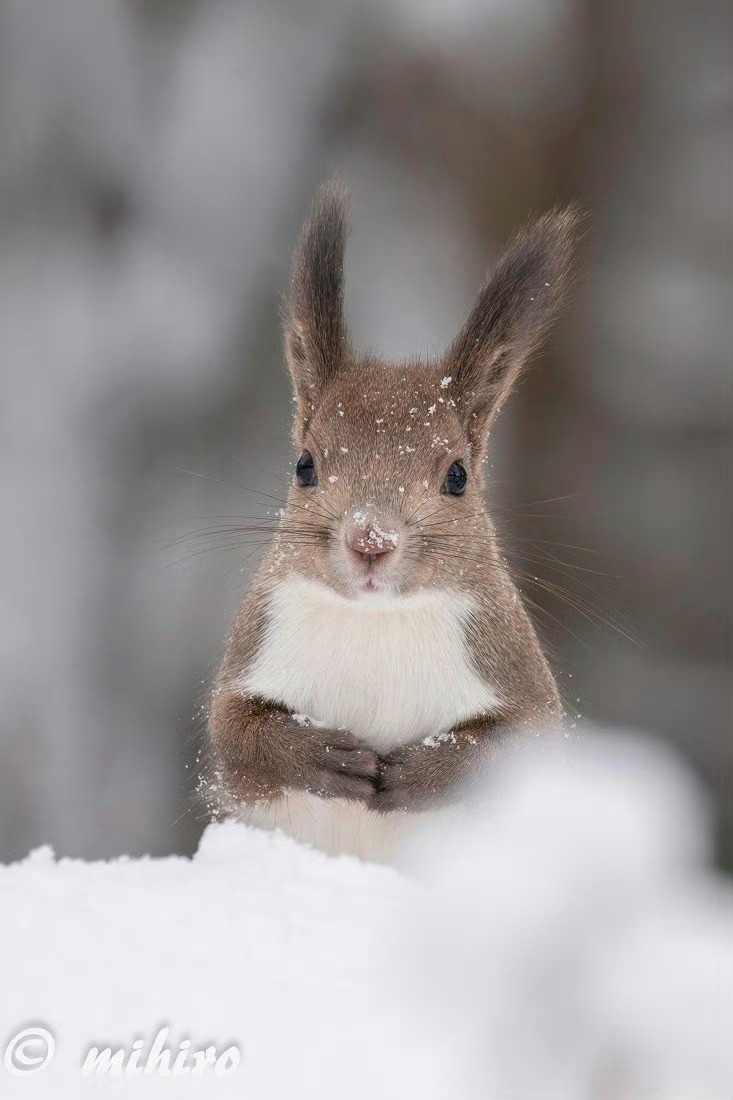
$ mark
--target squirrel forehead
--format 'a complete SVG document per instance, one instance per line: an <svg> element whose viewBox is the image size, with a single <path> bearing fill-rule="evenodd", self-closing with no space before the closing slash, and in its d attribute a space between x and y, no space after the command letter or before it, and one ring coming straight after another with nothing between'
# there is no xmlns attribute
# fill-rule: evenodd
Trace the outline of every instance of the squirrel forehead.
<svg viewBox="0 0 733 1100"><path fill-rule="evenodd" d="M438 451L444 453L461 444L463 434L458 413L458 399L450 393L452 380L427 367L371 366L360 369L356 367L340 376L326 392L314 412L312 427L314 436L325 445L348 446L349 442L373 449L394 450L407 455L420 451Z"/></svg>

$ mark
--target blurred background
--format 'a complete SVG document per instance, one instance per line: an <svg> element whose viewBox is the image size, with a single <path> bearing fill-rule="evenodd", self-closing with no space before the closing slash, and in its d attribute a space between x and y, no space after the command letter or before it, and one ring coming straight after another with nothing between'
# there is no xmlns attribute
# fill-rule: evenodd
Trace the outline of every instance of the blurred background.
<svg viewBox="0 0 733 1100"><path fill-rule="evenodd" d="M259 555L256 547L214 529L278 508L290 462L290 391L281 353L278 306L294 234L321 179L337 168L352 190L352 234L347 266L348 311L354 341L393 356L441 349L456 331L485 270L514 228L560 199L576 198L590 212L577 288L565 318L504 415L495 442L490 489L523 590L533 601L572 716L648 728L679 747L719 802L722 840L732 838L731 790L729 624L722 575L726 513L722 482L731 404L723 369L723 314L731 289L730 147L731 97L727 7L719 0L698 3L588 0L0 0L0 441L3 523L0 582L0 859L18 858L40 842L85 857L192 850L204 822L193 796L207 692L233 615Z"/></svg>

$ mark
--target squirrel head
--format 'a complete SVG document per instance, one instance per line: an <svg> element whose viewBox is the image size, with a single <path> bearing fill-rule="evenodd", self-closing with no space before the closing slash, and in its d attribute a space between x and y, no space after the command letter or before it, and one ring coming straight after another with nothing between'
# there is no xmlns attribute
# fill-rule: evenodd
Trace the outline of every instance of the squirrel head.
<svg viewBox="0 0 733 1100"><path fill-rule="evenodd" d="M354 598L393 597L427 588L461 587L466 570L489 569L493 528L484 506L484 468L492 424L554 318L568 284L579 215L572 206L547 213L519 233L487 277L460 332L442 356L432 361L387 362L355 351L349 341L343 309L343 271L347 224L347 192L337 180L322 185L294 252L291 284L284 311L286 357L294 385L296 408L294 434L298 458L279 537L278 553L292 556L294 568Z"/></svg>

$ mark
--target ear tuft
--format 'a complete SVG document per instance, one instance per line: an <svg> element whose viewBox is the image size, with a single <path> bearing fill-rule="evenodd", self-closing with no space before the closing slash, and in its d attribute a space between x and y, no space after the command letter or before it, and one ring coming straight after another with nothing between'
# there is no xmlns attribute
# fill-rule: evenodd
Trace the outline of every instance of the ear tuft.
<svg viewBox="0 0 733 1100"><path fill-rule="evenodd" d="M491 423L514 386L524 365L539 345L556 316L570 282L575 244L583 218L578 208L572 205L547 213L518 233L484 283L464 326L446 354L446 367L450 366L462 398L462 406L473 425L472 434L484 438Z"/></svg>
<svg viewBox="0 0 733 1100"><path fill-rule="evenodd" d="M299 403L306 400L310 402L336 372L343 360L347 345L347 335L343 309L343 266L347 231L348 193L339 179L335 178L321 185L293 254L291 285L285 312L286 352Z"/></svg>

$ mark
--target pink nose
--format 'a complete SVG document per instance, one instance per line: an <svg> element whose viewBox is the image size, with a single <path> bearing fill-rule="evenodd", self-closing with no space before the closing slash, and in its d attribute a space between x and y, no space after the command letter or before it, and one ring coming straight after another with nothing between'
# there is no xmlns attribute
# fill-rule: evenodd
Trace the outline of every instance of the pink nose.
<svg viewBox="0 0 733 1100"><path fill-rule="evenodd" d="M374 557L392 552L397 547L398 535L394 532L385 531L377 526L373 526L365 530L360 529L350 532L347 538L347 544L352 551L365 557Z"/></svg>

